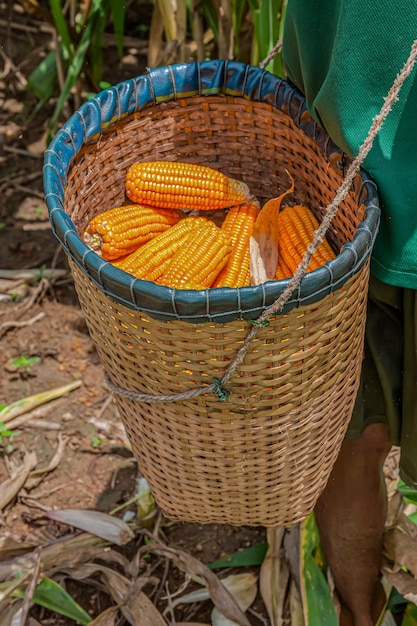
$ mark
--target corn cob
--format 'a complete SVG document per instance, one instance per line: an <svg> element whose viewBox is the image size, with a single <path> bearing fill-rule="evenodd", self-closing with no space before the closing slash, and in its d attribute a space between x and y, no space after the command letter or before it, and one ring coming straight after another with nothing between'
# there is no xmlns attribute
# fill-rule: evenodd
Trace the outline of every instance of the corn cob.
<svg viewBox="0 0 417 626"><path fill-rule="evenodd" d="M294 274L305 253L308 246L313 240L315 231L318 227L319 223L315 216L307 207L298 205L286 208L280 212L278 217L279 233L278 245L279 249L279 257L276 279L280 271L280 258L281 260L281 269L284 268L284 271L290 271L290 276ZM319 245L316 250L310 261L307 271L315 270L336 256L325 238Z"/></svg>
<svg viewBox="0 0 417 626"><path fill-rule="evenodd" d="M175 253L168 268L157 282L160 284L175 288L197 288L210 287L216 277L226 264L231 254L232 245L228 236L209 220L194 230L186 245Z"/></svg>
<svg viewBox="0 0 417 626"><path fill-rule="evenodd" d="M222 209L248 201L251 197L248 186L244 183L229 177L222 173L209 167L195 164L163 161L134 163L129 169L126 178L126 194L131 201L155 207L194 210L209 210Z"/></svg>
<svg viewBox="0 0 417 626"><path fill-rule="evenodd" d="M245 203L230 209L221 227L222 231L228 234L232 243L232 254L227 264L214 281L212 287L232 287L230 288L242 287L250 284L250 252L249 243L255 221L259 211L259 204L256 202L250 203Z"/></svg>
<svg viewBox="0 0 417 626"><path fill-rule="evenodd" d="M106 260L112 260L126 256L157 235L178 222L180 213L176 211L153 208L134 204L114 208L96 215L90 222L83 233L83 241Z"/></svg>
<svg viewBox="0 0 417 626"><path fill-rule="evenodd" d="M289 278L291 277L293 273L286 263L284 259L284 255L279 255L278 262L278 264L275 276L275 280L279 280Z"/></svg>
<svg viewBox="0 0 417 626"><path fill-rule="evenodd" d="M123 259L114 263L118 267L141 279L152 281L156 282L167 268L176 251L182 247L187 247L189 238L200 225L208 221L206 217L188 217L181 220L176 224L146 243L131 254Z"/></svg>

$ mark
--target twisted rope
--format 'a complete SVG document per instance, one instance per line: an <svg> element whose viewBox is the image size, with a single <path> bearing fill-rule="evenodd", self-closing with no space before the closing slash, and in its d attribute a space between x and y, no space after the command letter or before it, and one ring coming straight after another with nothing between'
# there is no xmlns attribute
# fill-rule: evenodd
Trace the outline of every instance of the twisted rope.
<svg viewBox="0 0 417 626"><path fill-rule="evenodd" d="M334 199L327 207L320 225L315 232L314 237L296 271L281 295L255 320L242 345L238 351L234 360L230 362L222 378L215 378L213 383L206 386L200 387L181 393L169 395L154 395L125 390L112 383L106 374L107 383L113 392L128 398L149 403L190 399L205 394L215 392L221 401L226 400L230 393L224 387L237 370L244 359L251 343L261 328L265 326L273 315L280 312L295 290L299 285L318 246L323 239L341 203L347 195L355 177L369 152L377 135L398 97L402 86L414 67L417 57L417 39L412 45L408 59L396 77L393 84L385 98L379 113L374 117L368 134L359 149L357 156L353 159L337 192ZM275 54L281 45L280 40L271 52ZM263 63L267 65L270 60L270 54Z"/></svg>
<svg viewBox="0 0 417 626"><path fill-rule="evenodd" d="M282 48L283 42L282 38L280 38L267 56L263 61L258 64L261 69L265 69L268 65L273 59L280 50Z"/></svg>

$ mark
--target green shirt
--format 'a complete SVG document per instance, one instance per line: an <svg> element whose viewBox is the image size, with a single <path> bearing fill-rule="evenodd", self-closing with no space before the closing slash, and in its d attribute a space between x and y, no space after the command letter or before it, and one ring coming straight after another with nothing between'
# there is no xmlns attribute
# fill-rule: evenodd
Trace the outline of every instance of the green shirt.
<svg viewBox="0 0 417 626"><path fill-rule="evenodd" d="M355 156L395 79L409 56L412 44L417 37L417 0L378 0L288 0L284 35L283 58L288 77L305 95L310 112L327 131L337 145L349 154ZM406 80L394 105L377 137L363 166L378 184L382 213L381 224L372 257L372 271L382 282L417 289L417 62L412 73Z"/></svg>

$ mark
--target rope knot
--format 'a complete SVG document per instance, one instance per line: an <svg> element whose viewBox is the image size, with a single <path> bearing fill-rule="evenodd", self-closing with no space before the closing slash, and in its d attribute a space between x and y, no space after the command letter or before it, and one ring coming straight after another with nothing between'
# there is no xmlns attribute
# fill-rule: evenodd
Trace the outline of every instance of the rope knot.
<svg viewBox="0 0 417 626"><path fill-rule="evenodd" d="M214 392L222 402L226 401L229 396L230 396L230 392L222 387L222 379L220 378L214 377Z"/></svg>
<svg viewBox="0 0 417 626"><path fill-rule="evenodd" d="M257 319L253 319L255 320L249 320L249 321L253 326L262 328L267 327L268 327L270 323L268 319L263 320Z"/></svg>

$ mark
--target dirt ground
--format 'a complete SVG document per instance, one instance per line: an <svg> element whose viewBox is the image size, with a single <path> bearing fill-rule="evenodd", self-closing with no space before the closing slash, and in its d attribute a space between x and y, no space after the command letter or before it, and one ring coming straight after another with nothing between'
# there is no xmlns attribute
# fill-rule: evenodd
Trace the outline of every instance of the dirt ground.
<svg viewBox="0 0 417 626"><path fill-rule="evenodd" d="M42 168L47 130L53 103L49 103L33 116L37 101L25 89L26 80L47 48L51 35L38 20L27 15L19 4L1 2L1 15L9 18L0 20L0 39L7 44L2 49L2 69L0 83L0 405L6 405L35 394L79 382L75 389L30 413L30 419L14 427L15 435L8 437L0 430L0 484L4 483L29 452L36 455L29 479L0 513L0 536L21 541L42 527L48 536L59 533L56 525L44 521L45 512L52 509L77 508L109 512L134 496L139 475L114 403L103 377L103 372L80 310L65 257L50 230L46 207L43 198ZM170 522L162 519L161 526L166 543L195 555L204 563L209 563L222 555L265 541L264 529L257 529ZM115 60L115 48L110 46L105 52L108 64L104 79L112 82L141 72L147 59L140 50L132 50L127 54L122 67L117 67L117 79L110 69ZM93 616L104 607L90 591L84 592L85 584L72 584L71 593ZM75 624L43 609L30 612L43 624ZM174 591L181 580L175 569L170 569L166 584ZM267 624L261 600L252 605L259 615L252 624ZM205 603L192 619L206 621L211 609Z"/></svg>

